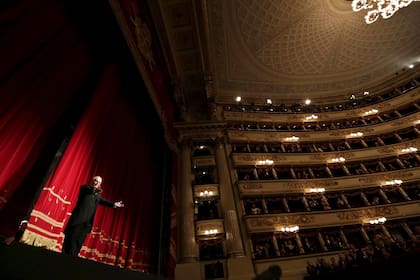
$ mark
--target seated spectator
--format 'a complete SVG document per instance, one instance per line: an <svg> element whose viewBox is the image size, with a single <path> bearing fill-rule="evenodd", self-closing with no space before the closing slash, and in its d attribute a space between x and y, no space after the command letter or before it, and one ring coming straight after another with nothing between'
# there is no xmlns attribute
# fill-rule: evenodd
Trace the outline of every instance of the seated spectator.
<svg viewBox="0 0 420 280"><path fill-rule="evenodd" d="M253 203L251 209L251 213L252 215L256 215L261 214L261 209L257 207L255 203Z"/></svg>
<svg viewBox="0 0 420 280"><path fill-rule="evenodd" d="M371 205L379 205L380 203L379 197L378 196L374 196L372 200Z"/></svg>
<svg viewBox="0 0 420 280"><path fill-rule="evenodd" d="M297 253L296 246L291 239L289 239L286 241L286 245L285 247L287 254L292 255L296 254Z"/></svg>
<svg viewBox="0 0 420 280"><path fill-rule="evenodd" d="M346 208L346 205L344 200L339 196L338 195L336 202L337 208L341 209L342 208Z"/></svg>

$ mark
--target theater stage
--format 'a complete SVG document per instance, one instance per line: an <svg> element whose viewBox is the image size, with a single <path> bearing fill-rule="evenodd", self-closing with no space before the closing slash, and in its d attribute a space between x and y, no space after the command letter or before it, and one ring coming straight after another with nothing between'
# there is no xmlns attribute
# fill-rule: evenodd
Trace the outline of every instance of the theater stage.
<svg viewBox="0 0 420 280"><path fill-rule="evenodd" d="M164 280L164 278L145 273L128 270L80 258L64 255L60 253L49 250L20 243L13 243L9 245L0 244L0 279L9 280L15 279L23 280L42 279L46 280L53 279L70 279L74 280L85 279L113 279L118 280L122 279L127 280Z"/></svg>

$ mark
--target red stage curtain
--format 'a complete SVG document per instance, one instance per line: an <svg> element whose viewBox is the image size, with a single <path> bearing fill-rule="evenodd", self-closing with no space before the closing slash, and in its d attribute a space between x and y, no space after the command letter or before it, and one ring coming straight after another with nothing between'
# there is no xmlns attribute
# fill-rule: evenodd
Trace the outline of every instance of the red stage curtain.
<svg viewBox="0 0 420 280"><path fill-rule="evenodd" d="M61 233L77 198L80 185L88 182L94 174L102 175L104 179L104 197L111 200L122 199L127 206L122 209L98 208L93 233L86 241L81 253L86 258L133 269L153 271L155 266L160 225L161 195L164 179L161 173L163 162L162 150L167 149L161 128L150 101L143 97L148 95L141 86L132 86L121 71L125 65L113 65L102 69L112 61L120 63L121 57L116 55L122 50L109 47L116 39L110 30L109 24L104 23L103 7L95 7L98 3L106 5L103 1L89 1L24 0L0 2L0 9L0 52L1 56L0 73L0 235L14 234L18 225L5 222L5 217L18 221L28 210L41 180L47 173L49 165L40 170L37 166L46 159L46 150L51 149L51 139L64 139L63 126L68 127L77 117L74 111L80 112L86 107L85 113L75 129L69 144L61 160L45 184L33 211L24 240L60 251L62 237ZM36 169L37 184L28 177ZM25 203L15 197L17 193L23 193ZM135 72L138 81L138 72L132 66L131 75ZM88 17L88 21L83 24L81 17ZM114 19L112 13L106 20ZM90 87L95 87L93 96ZM59 145L52 149L54 154Z"/></svg>
<svg viewBox="0 0 420 280"><path fill-rule="evenodd" d="M162 148L150 142L159 140L148 138L153 135L143 127L129 102L121 93L121 86L118 79L118 70L111 66L104 74L93 98L74 134L56 170L47 183L33 211L23 239L27 242L60 250L62 239L62 231L74 206L81 185L88 182L93 175L103 176L104 197L110 200L123 200L127 206L122 209L114 209L99 206L93 230L82 249L81 255L90 259L129 268L149 271L154 255L154 237L159 235L160 198L162 179L159 175L160 161L159 150L153 148Z"/></svg>
<svg viewBox="0 0 420 280"><path fill-rule="evenodd" d="M86 44L81 40L76 27L63 17L65 10L64 5L51 0L44 1L7 1L0 4L0 104L0 235L10 236L16 232L19 222L25 215L39 186L40 179L27 182L30 173L45 160L43 153L46 147L54 148L62 131L63 122L72 112L71 105L88 79L92 69L92 55Z"/></svg>

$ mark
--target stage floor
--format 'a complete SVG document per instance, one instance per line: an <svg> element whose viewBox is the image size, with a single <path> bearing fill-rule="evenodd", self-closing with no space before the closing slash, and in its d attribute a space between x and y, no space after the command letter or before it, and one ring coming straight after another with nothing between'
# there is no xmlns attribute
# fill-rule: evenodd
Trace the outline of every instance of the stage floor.
<svg viewBox="0 0 420 280"><path fill-rule="evenodd" d="M164 278L149 274L120 268L84 259L61 254L50 250L19 243L13 243L9 245L2 244L0 248L0 279L9 280L15 279L23 280L44 279L42 280L57 279L70 279L74 280L85 279L112 279L117 280L121 279L128 280L134 279L139 280L164 280Z"/></svg>

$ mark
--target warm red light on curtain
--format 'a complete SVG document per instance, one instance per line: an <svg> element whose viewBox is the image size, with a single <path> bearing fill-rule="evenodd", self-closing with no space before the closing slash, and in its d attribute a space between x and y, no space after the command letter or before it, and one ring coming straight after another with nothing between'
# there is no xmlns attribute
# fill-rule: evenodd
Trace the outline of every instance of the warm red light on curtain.
<svg viewBox="0 0 420 280"><path fill-rule="evenodd" d="M113 43L115 39L104 22L103 1L62 1L46 0L42 2L22 0L17 3L11 2L0 11L0 21L9 27L2 30L0 74L0 175L0 235L12 236L16 233L20 220L25 216L38 189L43 188L32 212L29 226L24 237L38 245L61 251L62 231L68 218L68 212L72 211L80 185L88 182L91 176L98 174L104 177L104 197L111 200L122 199L127 206L123 209L99 208L97 214L93 231L82 250L81 255L86 258L133 269L153 271L155 266L158 232L160 228L159 217L162 182L161 166L163 158L159 151L167 148L162 132L153 133L151 121L156 127L156 118L141 116L135 108L155 114L149 101L134 105L127 97L131 95L148 95L141 86L130 87L130 83L122 82L121 64L111 66L104 71L104 67L112 61L122 61L118 55L109 58L110 50L104 42ZM51 139L60 144L64 137L63 129L69 126L69 119L79 115L83 107L85 112L75 130L63 157L46 183L40 186L52 159L45 156L46 149L54 154L59 145L51 149ZM85 108L85 102L92 96L90 105ZM158 71L155 75L161 75L160 82L164 81L162 72ZM166 90L160 83L156 89ZM131 73L139 74L136 69L130 69ZM40 161L48 163L39 168ZM112 13L105 23L114 18ZM169 108L168 120L172 120ZM91 95L94 87L95 95Z"/></svg>
<svg viewBox="0 0 420 280"><path fill-rule="evenodd" d="M45 1L44 5L31 1L19 1L8 8L0 9L0 21L3 27L1 37L0 51L1 57L0 72L0 209L1 235L11 236L15 233L20 221L25 215L31 201L31 197L35 194L39 186L34 183L42 180L30 180L26 183L30 174L43 159L42 154L47 146L51 147L53 142L60 136L63 122L72 111L71 105L91 73L93 67L91 54L86 44L82 42L75 27L67 23L60 13L65 11L62 4Z"/></svg>
<svg viewBox="0 0 420 280"><path fill-rule="evenodd" d="M148 132L138 121L136 115L127 100L122 96L116 68L110 67L103 76L95 95L87 109L86 113L80 122L56 171L48 181L33 211L23 239L27 242L48 246L55 250L61 251L62 231L74 206L81 185L88 182L92 175L103 175L104 197L110 200L123 200L127 206L122 209L98 208L92 234L88 237L80 254L89 259L138 270L149 270L153 257L153 237L158 236L160 203L159 198L161 180L157 172L159 163L154 160L155 155L147 142Z"/></svg>

